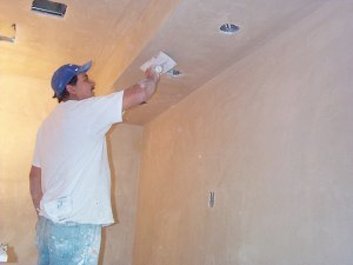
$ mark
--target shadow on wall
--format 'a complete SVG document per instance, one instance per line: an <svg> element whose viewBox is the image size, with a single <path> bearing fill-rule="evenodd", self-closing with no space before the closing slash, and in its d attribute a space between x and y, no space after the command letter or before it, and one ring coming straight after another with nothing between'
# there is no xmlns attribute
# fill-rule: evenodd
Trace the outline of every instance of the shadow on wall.
<svg viewBox="0 0 353 265"><path fill-rule="evenodd" d="M106 138L107 145L108 157L109 164L111 175L111 198L113 215L116 222L117 223L119 223L119 216L117 202L117 198L116 189L113 188L117 186L117 182L116 169L114 168L114 164L112 158L113 157L112 150L112 144L110 139L110 135L112 134L115 127L114 125L109 131Z"/></svg>
<svg viewBox="0 0 353 265"><path fill-rule="evenodd" d="M104 227L102 230L101 247L99 258L99 262L98 263L99 265L103 265L104 263L104 256L106 244L106 230Z"/></svg>
<svg viewBox="0 0 353 265"><path fill-rule="evenodd" d="M112 208L114 219L118 224L119 222L119 216L118 211L116 189L113 188L116 187L117 183L117 178L116 173L112 159L112 144L109 136L111 135L113 130L115 126L113 126L109 131L107 134L106 140L107 146L109 164L111 175L111 198ZM104 263L104 255L106 247L107 241L107 237L106 232L107 234L107 228L103 227L102 232L101 245L99 261L99 265L103 265Z"/></svg>

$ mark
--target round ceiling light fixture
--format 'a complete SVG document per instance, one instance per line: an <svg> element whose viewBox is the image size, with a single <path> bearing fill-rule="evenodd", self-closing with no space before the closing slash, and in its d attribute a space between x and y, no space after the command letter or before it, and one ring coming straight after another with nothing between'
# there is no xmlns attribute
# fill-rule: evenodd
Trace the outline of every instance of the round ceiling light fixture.
<svg viewBox="0 0 353 265"><path fill-rule="evenodd" d="M226 23L220 26L220 31L225 34L232 35L230 34L234 34L240 30L240 27L234 24L228 23Z"/></svg>

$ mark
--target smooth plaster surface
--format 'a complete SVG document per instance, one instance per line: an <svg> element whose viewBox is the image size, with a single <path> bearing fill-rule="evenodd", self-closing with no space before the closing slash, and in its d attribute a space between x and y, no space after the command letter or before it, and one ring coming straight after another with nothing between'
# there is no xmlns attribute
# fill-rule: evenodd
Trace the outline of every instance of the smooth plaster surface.
<svg viewBox="0 0 353 265"><path fill-rule="evenodd" d="M167 109L175 105L184 98L233 64L257 50L270 40L276 37L323 5L328 0L297 0L293 1L273 0L254 0L250 1L238 0L183 0L175 9L149 42L143 48L138 56L132 61L127 69L120 75L115 84L116 87L125 87L141 77L143 73L138 69L147 59L163 50L175 59L177 63L176 69L180 70L182 74L178 77L164 76L161 80L157 93L148 103L140 107L127 111L125 117L128 122L134 124L145 124L152 120ZM239 26L240 30L235 35L228 35L220 33L219 28L223 23L233 23Z"/></svg>
<svg viewBox="0 0 353 265"><path fill-rule="evenodd" d="M17 264L35 264L36 251L34 245L35 214L29 192L28 177L31 164L35 135L41 121L56 102L51 99L51 91L46 92L48 100L44 101L37 100L32 96L41 92L40 87L44 85L43 81L28 77L4 75L0 74L0 172L0 242L8 243L11 250L9 253L9 261L17 261ZM14 82L18 86L11 86Z"/></svg>
<svg viewBox="0 0 353 265"><path fill-rule="evenodd" d="M142 153L142 138L143 128L140 126L124 125L115 125L112 129L108 137L109 154L112 176L112 185L113 211L116 222L117 223L106 228L103 233L102 256L101 265L132 264L132 258L133 244L135 232L137 196L138 194L138 185L140 170L140 157Z"/></svg>
<svg viewBox="0 0 353 265"><path fill-rule="evenodd" d="M163 114L146 126L144 141L145 145L140 188L134 259L134 265L197 265L254 265L293 265L306 264L315 265L352 265L353 181L353 122L352 118L353 78L353 37L352 1L331 1L260 49L229 68L174 107ZM216 199L214 208L208 208L208 191L214 191Z"/></svg>

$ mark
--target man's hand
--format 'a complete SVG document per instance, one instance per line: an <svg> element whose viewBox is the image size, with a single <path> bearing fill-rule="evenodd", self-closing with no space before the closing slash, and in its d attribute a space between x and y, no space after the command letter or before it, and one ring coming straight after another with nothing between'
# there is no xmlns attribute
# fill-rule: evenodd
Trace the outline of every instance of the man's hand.
<svg viewBox="0 0 353 265"><path fill-rule="evenodd" d="M160 73L157 72L154 67L150 67L146 70L145 75L147 79L151 79L155 81L154 82L158 83L158 82L160 78Z"/></svg>
<svg viewBox="0 0 353 265"><path fill-rule="evenodd" d="M139 105L147 101L155 92L160 78L160 74L155 71L152 67L151 67L147 69L145 73L146 79L140 81L136 84L124 90L123 107L124 111L125 110L134 106Z"/></svg>

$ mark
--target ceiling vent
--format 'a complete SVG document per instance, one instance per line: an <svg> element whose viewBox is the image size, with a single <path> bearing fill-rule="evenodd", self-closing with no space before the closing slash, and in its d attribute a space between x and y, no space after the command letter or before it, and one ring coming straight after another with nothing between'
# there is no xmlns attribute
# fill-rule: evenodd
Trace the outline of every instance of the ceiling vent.
<svg viewBox="0 0 353 265"><path fill-rule="evenodd" d="M179 77L183 76L183 74L180 70L174 69L169 70L166 74L170 77L175 78L175 77Z"/></svg>
<svg viewBox="0 0 353 265"><path fill-rule="evenodd" d="M67 5L60 3L47 0L34 0L32 4L31 10L47 14L54 15L62 17L64 17L64 16L66 12Z"/></svg>
<svg viewBox="0 0 353 265"><path fill-rule="evenodd" d="M13 43L15 42L16 32L16 24L11 24L1 23L0 21L0 41L4 41Z"/></svg>

